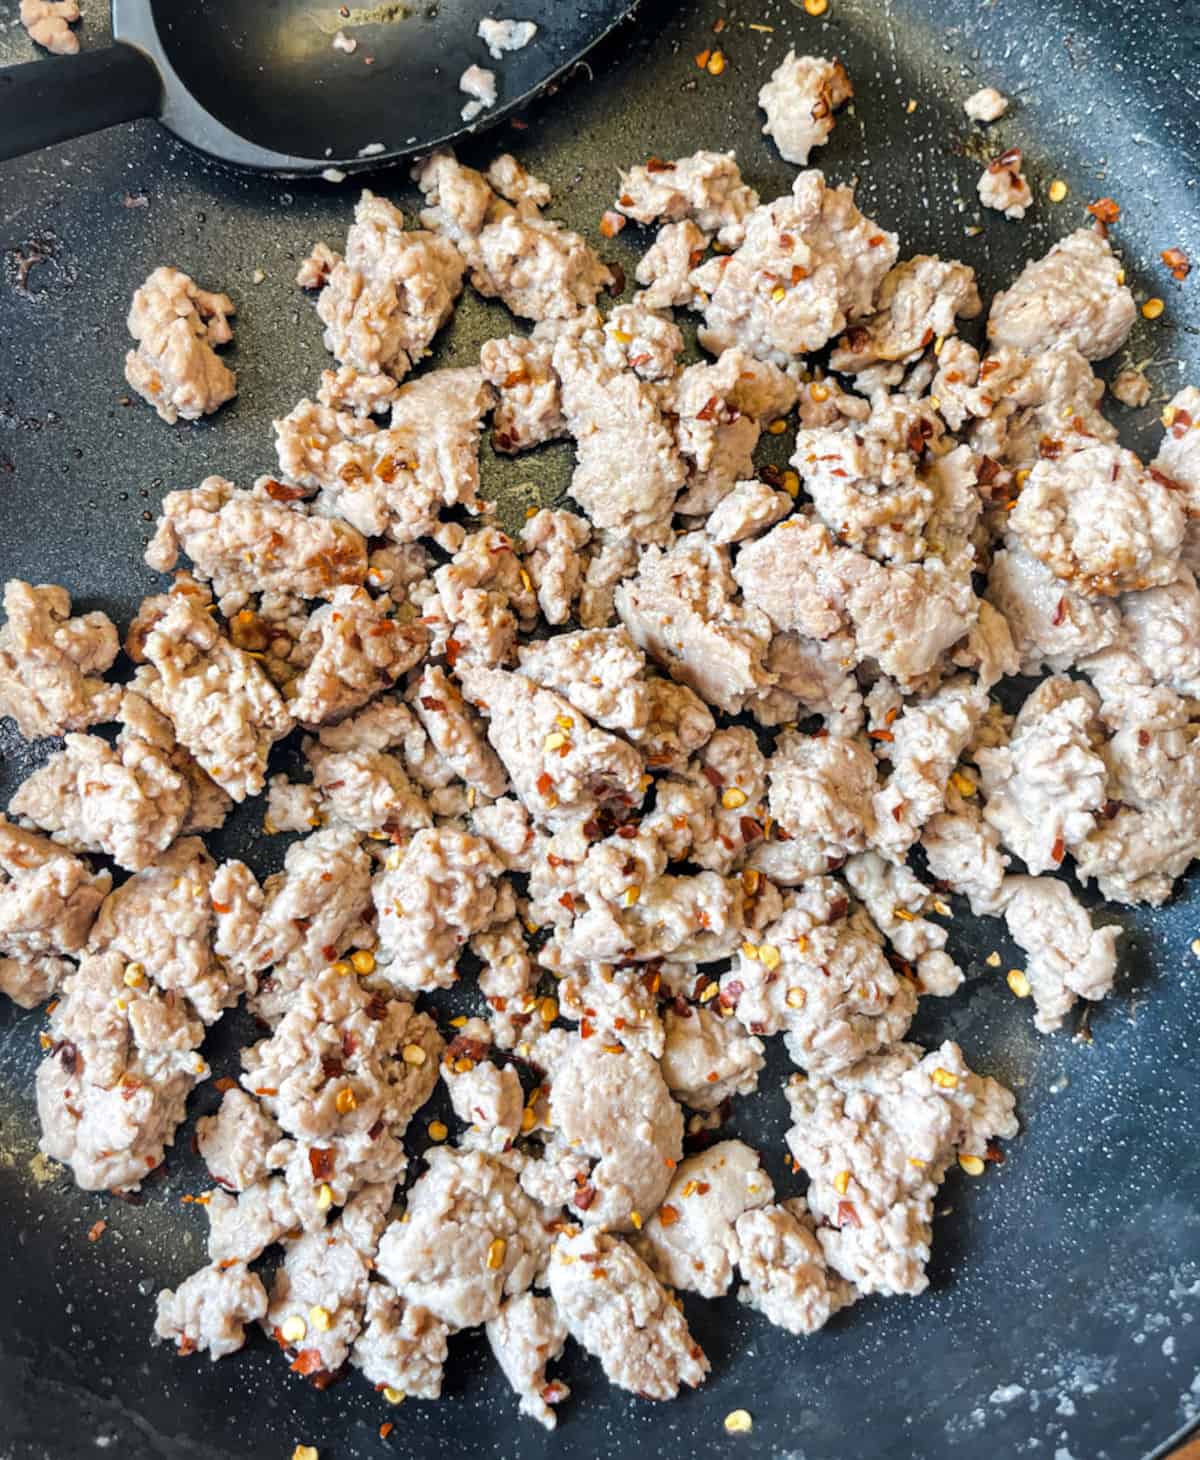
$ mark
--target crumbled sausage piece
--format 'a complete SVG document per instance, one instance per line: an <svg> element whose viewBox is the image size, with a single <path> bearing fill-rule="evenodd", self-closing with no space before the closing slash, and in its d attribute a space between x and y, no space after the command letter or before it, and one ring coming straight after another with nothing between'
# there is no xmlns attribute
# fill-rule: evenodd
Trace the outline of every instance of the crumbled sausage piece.
<svg viewBox="0 0 1200 1460"><path fill-rule="evenodd" d="M693 221L704 234L717 236L722 245L735 248L743 242L746 219L758 205L758 195L743 182L733 153L701 151L665 164L657 159L621 172L619 196L615 205L619 212L639 223Z"/></svg>
<svg viewBox="0 0 1200 1460"><path fill-rule="evenodd" d="M990 568L987 591L988 599L1006 618L1023 674L1037 673L1044 666L1059 672L1113 644L1119 638L1121 621L1118 605L1108 598L1086 597L1022 548L1014 547L997 552Z"/></svg>
<svg viewBox="0 0 1200 1460"><path fill-rule="evenodd" d="M696 307L699 301L690 279L691 271L699 265L711 239L689 219L664 224L658 231L654 243L639 260L635 274L637 282L645 287L637 297L637 304L650 311L677 307Z"/></svg>
<svg viewBox="0 0 1200 1460"><path fill-rule="evenodd" d="M1022 220L1033 202L1033 193L1022 171L1022 154L1020 149L1012 148L993 159L984 170L977 183L977 194L982 205L1001 213L1010 220Z"/></svg>
<svg viewBox="0 0 1200 1460"><path fill-rule="evenodd" d="M508 787L507 776L498 758L485 741L484 732L474 712L467 704L458 688L440 667L426 664L411 696L413 708L437 752L466 783L490 798L502 796Z"/></svg>
<svg viewBox="0 0 1200 1460"><path fill-rule="evenodd" d="M871 801L878 787L874 757L861 741L835 735L814 737L787 730L778 739L768 767L770 813L779 827L789 834L788 847L795 875L787 881L824 873L854 853L863 851L873 836L875 827Z"/></svg>
<svg viewBox="0 0 1200 1460"><path fill-rule="evenodd" d="M816 1235L831 1269L864 1293L919 1293L926 1288L935 1192L957 1152L983 1157L992 1138L1009 1138L1017 1132L1012 1093L992 1079L972 1073L955 1043L948 1042L926 1054L916 1045L899 1043L837 1075L817 1080L794 1077L786 1090L794 1122L787 1139L793 1155L810 1177L807 1202L817 1223Z"/></svg>
<svg viewBox="0 0 1200 1460"><path fill-rule="evenodd" d="M165 1289L158 1294L155 1334L158 1339L175 1342L181 1355L206 1350L214 1361L240 1349L245 1341L244 1325L262 1319L267 1312L268 1298L260 1278L240 1262L230 1264L213 1264L194 1273L175 1290Z"/></svg>
<svg viewBox="0 0 1200 1460"><path fill-rule="evenodd" d="M496 392L497 402L493 418L493 445L501 453L512 454L567 435L567 426L562 410L559 381L552 365L553 345L551 341L516 335L485 340L480 352L480 366L485 378Z"/></svg>
<svg viewBox="0 0 1200 1460"><path fill-rule="evenodd" d="M1058 1029L1077 998L1100 1001L1111 991L1116 970L1116 942L1122 931L1118 926L1093 927L1090 915L1077 901L1066 883L1050 877L1011 877L1005 880L1005 919L1011 936L1027 955L1025 974L1035 1003L1035 1026L1044 1033Z"/></svg>
<svg viewBox="0 0 1200 1460"><path fill-rule="evenodd" d="M1135 368L1128 368L1118 373L1109 387L1111 394L1122 404L1132 409L1139 409L1148 404L1151 397L1152 390L1150 382L1142 370Z"/></svg>
<svg viewBox="0 0 1200 1460"><path fill-rule="evenodd" d="M420 1305L404 1302L386 1282L373 1282L368 1286L363 1326L352 1349L351 1362L372 1384L393 1389L406 1396L414 1398L437 1399L441 1394L444 1365L448 1356L448 1326Z"/></svg>
<svg viewBox="0 0 1200 1460"><path fill-rule="evenodd" d="M962 971L944 951L948 938L948 929L922 916L929 904L930 890L905 865L891 862L872 851L850 858L844 873L846 880L896 954L914 967L921 993L945 998L957 991L964 979Z"/></svg>
<svg viewBox="0 0 1200 1460"><path fill-rule="evenodd" d="M282 1130L258 1101L238 1087L225 1090L216 1114L199 1119L196 1124L197 1148L210 1173L223 1189L241 1193L264 1179L270 1171L270 1151L282 1137Z"/></svg>
<svg viewBox="0 0 1200 1460"><path fill-rule="evenodd" d="M592 537L588 521L577 513L542 508L526 522L521 532L521 543L526 554L524 562L537 594L541 613L551 625L561 625L567 621L582 590L587 561L582 551Z"/></svg>
<svg viewBox="0 0 1200 1460"><path fill-rule="evenodd" d="M455 1115L470 1127L462 1141L463 1148L478 1148L498 1154L511 1146L521 1129L524 1098L519 1076L512 1065L500 1067L488 1059L478 1059L469 1069L459 1070L453 1062L443 1061L440 1076L447 1087Z"/></svg>
<svg viewBox="0 0 1200 1460"><path fill-rule="evenodd" d="M760 1167L758 1153L739 1140L725 1140L683 1160L676 1169L661 1206L630 1242L661 1282L715 1299L729 1290L738 1249L734 1228L743 1213L768 1205L775 1197L771 1179Z"/></svg>
<svg viewBox="0 0 1200 1460"><path fill-rule="evenodd" d="M840 339L831 356L830 366L838 372L856 374L878 364L903 366L916 360L929 344L955 334L957 318L974 319L982 310L973 269L956 261L944 261L934 255L917 255L894 266L880 284L876 312Z"/></svg>
<svg viewBox="0 0 1200 1460"><path fill-rule="evenodd" d="M652 1399L672 1399L684 1384L694 1388L703 1382L709 1370L708 1360L688 1329L685 1318L647 1266L621 1238L587 1228L573 1235L561 1234L554 1244L549 1266L550 1294L572 1337L600 1360L607 1378L619 1387Z"/></svg>
<svg viewBox="0 0 1200 1460"><path fill-rule="evenodd" d="M579 630L526 644L520 648L520 672L543 688L559 692L592 721L606 729L628 731L634 736L648 725L650 710L650 688L644 676L645 660L624 628Z"/></svg>
<svg viewBox="0 0 1200 1460"><path fill-rule="evenodd" d="M963 102L964 110L971 120L982 123L989 123L997 120L1007 112L1010 100L995 88L987 87L972 94Z"/></svg>
<svg viewBox="0 0 1200 1460"><path fill-rule="evenodd" d="M228 296L200 289L189 276L172 267L161 267L153 271L134 295L126 324L138 347L126 353L125 378L133 389L153 406L161 419L172 425L181 417L192 421L211 413L236 395L236 377L217 356L213 347L229 343L233 334L227 318L236 311Z"/></svg>
<svg viewBox="0 0 1200 1460"><path fill-rule="evenodd" d="M791 49L758 93L758 105L768 115L762 133L772 137L781 156L787 161L801 167L807 165L811 150L826 143L833 130L836 110L850 100L854 93L845 68L840 61L811 56L797 56Z"/></svg>
<svg viewBox="0 0 1200 1460"><path fill-rule="evenodd" d="M321 1370L333 1374L345 1363L362 1326L368 1288L368 1264L347 1237L340 1219L327 1229L307 1232L284 1242L284 1260L275 1273L263 1326L281 1342L312 1356L312 1362ZM293 1339L285 1326L296 1317L302 1321L304 1337ZM312 1309L320 1308L326 1316L321 1323L312 1322Z"/></svg>
<svg viewBox="0 0 1200 1460"><path fill-rule="evenodd" d="M335 589L329 603L312 613L301 639L301 650L309 664L297 680L295 697L290 701L289 710L299 722L310 728L341 720L388 686L423 658L430 638L423 624L404 624L388 614L389 601L373 598L361 588L346 587Z"/></svg>
<svg viewBox="0 0 1200 1460"><path fill-rule="evenodd" d="M76 1182L83 1190L134 1189L162 1160L184 1115L186 1098L197 1081L208 1075L208 1066L196 1052L204 1031L184 1000L171 992L161 994L149 980L131 987L124 978L126 959L115 953L85 957L77 971L67 979L49 1025L50 1050L37 1072L37 1097L43 1153L70 1166Z"/></svg>
<svg viewBox="0 0 1200 1460"><path fill-rule="evenodd" d="M514 658L518 628L529 630L537 620L538 605L531 581L521 567L509 536L490 525L464 537L455 549L453 559L436 570L433 580L436 592L423 604L422 622L431 626L433 654L444 653L452 665L476 662L493 668Z"/></svg>
<svg viewBox="0 0 1200 1460"><path fill-rule="evenodd" d="M711 259L692 272L691 283L709 301L703 307L705 322L698 333L702 345L715 354L738 344L752 355L786 369L796 357L819 349L848 325L872 313L881 281L897 259L898 239L858 212L851 188L827 188L821 171L812 170L797 175L791 193L758 208L746 218L745 240L734 254Z"/></svg>
<svg viewBox="0 0 1200 1460"><path fill-rule="evenodd" d="M32 1008L54 992L73 967L67 955L77 955L83 947L98 910L112 883L109 872L93 873L86 864L43 837L12 825L0 814L0 991L24 1008Z"/></svg>
<svg viewBox="0 0 1200 1460"><path fill-rule="evenodd" d="M364 373L349 365L342 365L336 370L322 371L318 397L320 404L338 412L347 412L362 419L387 413L396 399L398 387L392 376L379 373Z"/></svg>
<svg viewBox="0 0 1200 1460"><path fill-rule="evenodd" d="M210 1262L221 1263L232 1261L251 1262L288 1233L300 1228L300 1219L288 1193L287 1184L282 1175L256 1181L235 1197L221 1187L209 1192L205 1211L209 1222L208 1251ZM289 1148L285 1143L271 1151L272 1161L285 1158Z"/></svg>
<svg viewBox="0 0 1200 1460"><path fill-rule="evenodd" d="M241 607L251 593L285 591L304 598L330 598L339 584L361 585L367 574L367 544L354 528L336 519L308 514L293 504L271 500L271 479L266 479L262 492L243 492L221 477L209 476L195 490L172 492L164 498L155 535L145 553L147 563L160 572L173 570L181 551L191 558L196 577L211 584L224 614Z"/></svg>
<svg viewBox="0 0 1200 1460"><path fill-rule="evenodd" d="M81 13L76 0L21 0L19 11L20 22L34 42L56 55L73 55L79 52L79 38L69 27L80 20Z"/></svg>
<svg viewBox="0 0 1200 1460"><path fill-rule="evenodd" d="M704 529L716 544L726 545L757 536L792 511L793 501L787 492L773 490L760 480L737 481L730 493L712 510Z"/></svg>
<svg viewBox="0 0 1200 1460"><path fill-rule="evenodd" d="M562 1402L570 1393L568 1386L561 1382L547 1383L546 1366L562 1355L568 1331L552 1299L527 1292L505 1301L497 1315L486 1323L486 1332L491 1349L509 1383L520 1399L520 1412L536 1420L549 1430L554 1430L557 1422L553 1406Z"/></svg>
<svg viewBox="0 0 1200 1460"><path fill-rule="evenodd" d="M736 1221L737 1264L745 1282L738 1292L738 1300L761 1312L772 1323L798 1336L819 1331L834 1313L856 1301L858 1294L853 1285L830 1272L804 1198L793 1198L776 1205L769 1205L746 1212Z"/></svg>
<svg viewBox="0 0 1200 1460"><path fill-rule="evenodd" d="M486 17L479 21L477 33L487 46L494 60L502 60L506 53L522 49L532 41L538 31L538 27L534 22L525 20L500 19Z"/></svg>
<svg viewBox="0 0 1200 1460"><path fill-rule="evenodd" d="M470 122L484 110L495 105L497 94L495 73L472 63L465 69L459 78L459 89L470 98L462 107L461 114L463 121Z"/></svg>
<svg viewBox="0 0 1200 1460"><path fill-rule="evenodd" d="M662 1074L673 1096L684 1105L698 1111L714 1111L734 1095L751 1093L757 1088L758 1076L764 1062L762 1041L747 1032L743 1024L731 1015L718 1017L701 1004L687 1009L667 1008L663 1017L665 1044L661 1061Z"/></svg>
<svg viewBox="0 0 1200 1460"><path fill-rule="evenodd" d="M1106 358L1122 346L1136 320L1136 305L1107 240L1090 228L1081 228L1055 244L1042 259L1029 262L1010 288L995 295L988 320L988 337L994 346L1010 346L1029 354L1056 346L1074 346L1089 360Z"/></svg>
<svg viewBox="0 0 1200 1460"><path fill-rule="evenodd" d="M8 621L0 629L0 715L13 716L23 737L33 739L87 729L92 724L115 718L122 690L98 678L111 667L120 646L116 630L105 614L94 612L71 618L71 596L62 588L52 585L33 586L15 578L4 585L4 606Z"/></svg>
<svg viewBox="0 0 1200 1460"><path fill-rule="evenodd" d="M977 801L968 799L952 788L947 794L945 811L933 816L922 829L921 842L930 876L968 898L974 915L996 915L1003 905L1002 887L1009 860L1000 850L998 832L983 819Z"/></svg>

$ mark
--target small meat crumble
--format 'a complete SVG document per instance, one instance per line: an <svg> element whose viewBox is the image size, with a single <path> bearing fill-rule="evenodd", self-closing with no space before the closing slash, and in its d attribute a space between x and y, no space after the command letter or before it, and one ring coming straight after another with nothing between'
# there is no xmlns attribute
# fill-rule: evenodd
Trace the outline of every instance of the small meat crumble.
<svg viewBox="0 0 1200 1460"><path fill-rule="evenodd" d="M570 1390L549 1372L572 1341L632 1394L666 1400L710 1372L674 1292L736 1296L765 1321L806 1336L866 1296L924 1290L939 1189L954 1168L979 1177L1018 1131L1013 1096L951 1041L926 1049L907 1038L922 1002L962 987L946 920L960 907L1003 921L1023 960L1006 983L1047 1037L1115 986L1120 929L1085 909L1063 872L1119 903L1161 904L1200 851L1200 389L1175 394L1152 462L1119 445L1093 365L1122 349L1138 311L1107 236L1113 201L994 295L979 348L956 332L985 311L972 267L916 253L817 170L800 171L785 196L761 201L728 151L632 161L599 231L647 227L634 297L601 309L617 278L586 238L552 217L550 187L507 153L479 172L443 149L417 163L418 227L386 199L363 192L340 255L319 241L301 267L334 362L275 427L276 471L243 488L216 474L166 493L145 563L174 580L145 597L124 638L135 678L113 681L118 629L56 585L6 584L0 642L0 709L27 740L61 736L0 816L0 991L27 1009L53 996L36 1084L43 1147L85 1190L135 1191L165 1159L207 1070L205 1031L244 999L259 1031L194 1125L206 1169L207 1265L158 1295L155 1335L184 1354L232 1354L257 1323L294 1371L322 1387L349 1365L392 1402L441 1395L451 1335L482 1327L521 1413L552 1429ZM229 342L232 302L163 267L134 295L127 377L168 422L213 412L236 388L213 347ZM802 169L854 91L841 62L789 52L758 94L775 147ZM575 450L567 499L504 532L487 492L484 435L505 458L560 439ZM723 1130L732 1108L759 1088L774 1038L788 1061L789 1176L777 1189L753 1145ZM235 804L266 792L263 834L298 833L269 877L205 846ZM512 317L463 364L422 368L467 285ZM980 202L1018 219L1033 199L1013 148L980 179ZM43 45L70 50L75 6L23 0L20 17ZM484 18L478 33L496 59L533 39L533 22ZM461 79L475 109L495 103L495 75L473 65ZM1008 101L991 87L964 102L973 122L997 121ZM796 424L788 465L762 465L761 444ZM693 312L704 356L689 363L674 308ZM1112 394L1140 407L1150 386L1131 366ZM1008 680L1045 674L1014 714ZM266 1284L254 1266L273 1247L280 1255Z"/></svg>

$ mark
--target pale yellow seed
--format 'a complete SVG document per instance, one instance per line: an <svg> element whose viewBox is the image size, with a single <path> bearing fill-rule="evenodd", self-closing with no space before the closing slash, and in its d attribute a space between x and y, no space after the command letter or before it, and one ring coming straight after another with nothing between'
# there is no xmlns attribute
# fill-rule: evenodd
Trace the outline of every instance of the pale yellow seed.
<svg viewBox="0 0 1200 1460"><path fill-rule="evenodd" d="M346 1086L339 1090L335 1098L335 1106L338 1113L344 1115L354 1111L357 1107L357 1102L352 1087Z"/></svg>
<svg viewBox="0 0 1200 1460"><path fill-rule="evenodd" d="M1160 298L1152 297L1142 305L1141 311L1146 320L1155 320L1163 314L1165 307L1164 301Z"/></svg>
<svg viewBox="0 0 1200 1460"><path fill-rule="evenodd" d="M1126 274L1124 268L1118 270L1116 277L1117 284L1120 286L1124 285L1126 281Z"/></svg>
<svg viewBox="0 0 1200 1460"><path fill-rule="evenodd" d="M951 783L960 795L968 798L975 795L977 788L975 783L967 776L961 772L955 771L951 777Z"/></svg>
<svg viewBox="0 0 1200 1460"><path fill-rule="evenodd" d="M741 946L741 954L748 959L755 961L758 959L759 955L758 947L748 942L744 942Z"/></svg>
<svg viewBox="0 0 1200 1460"><path fill-rule="evenodd" d="M426 1051L420 1046L413 1043L403 1046L402 1057L405 1063L416 1067L423 1066L427 1059Z"/></svg>
<svg viewBox="0 0 1200 1460"><path fill-rule="evenodd" d="M773 420L769 423L768 428L769 433L773 435L783 434L787 428L787 420L781 417Z"/></svg>
<svg viewBox="0 0 1200 1460"><path fill-rule="evenodd" d="M319 1210L324 1211L328 1210L333 1204L334 1196L332 1189L327 1183L323 1183L318 1190L317 1203Z"/></svg>
<svg viewBox="0 0 1200 1460"><path fill-rule="evenodd" d="M818 17L824 14L828 7L828 0L804 0L804 10L811 16Z"/></svg>
<svg viewBox="0 0 1200 1460"><path fill-rule="evenodd" d="M400 1404L404 1401L406 1396L404 1392L387 1385L382 1391L383 1396L387 1403L394 1406Z"/></svg>
<svg viewBox="0 0 1200 1460"><path fill-rule="evenodd" d="M544 750L548 752L554 752L564 747L567 743L567 737L558 730L547 735L544 742Z"/></svg>
<svg viewBox="0 0 1200 1460"><path fill-rule="evenodd" d="M951 916L952 912L950 906L940 899L934 899L932 906L934 912L939 916L946 917Z"/></svg>
<svg viewBox="0 0 1200 1460"><path fill-rule="evenodd" d="M998 952L994 951L987 956L985 961L988 966L993 968L997 968L1001 965L1002 959Z"/></svg>
<svg viewBox="0 0 1200 1460"><path fill-rule="evenodd" d="M780 950L776 946L769 944L763 944L758 948L759 960L769 971L773 971L779 967L781 960Z"/></svg>
<svg viewBox="0 0 1200 1460"><path fill-rule="evenodd" d="M708 60L706 68L709 74L714 76L718 76L722 74L726 66L726 61L723 52L719 50L715 50Z"/></svg>
<svg viewBox="0 0 1200 1460"><path fill-rule="evenodd" d="M285 1320L281 1327L281 1335L290 1346L302 1342L307 1333L307 1326L303 1318L298 1315L292 1315Z"/></svg>
<svg viewBox="0 0 1200 1460"><path fill-rule="evenodd" d="M145 982L145 968L140 962L131 962L124 968L123 981L126 987L135 988L142 986Z"/></svg>
<svg viewBox="0 0 1200 1460"><path fill-rule="evenodd" d="M313 1327L319 1331L328 1331L332 1323L332 1316L329 1310L317 1304L309 1310L309 1320Z"/></svg>
<svg viewBox="0 0 1200 1460"><path fill-rule="evenodd" d="M630 1221L636 1230L641 1230L643 1225L640 1213L633 1210L630 1214Z"/></svg>
<svg viewBox="0 0 1200 1460"><path fill-rule="evenodd" d="M753 1426L753 1421L749 1412L744 1409L736 1409L726 1415L723 1424L725 1431L730 1434L748 1434L752 1432ZM805 8L812 14L820 14L825 6L826 0L805 0ZM819 5L820 9L814 8Z"/></svg>
<svg viewBox="0 0 1200 1460"><path fill-rule="evenodd" d="M771 297L774 302L778 303L785 299L787 290L782 286L776 286L771 293Z"/></svg>
<svg viewBox="0 0 1200 1460"><path fill-rule="evenodd" d="M641 889L635 885L631 885L625 889L622 896L624 905L628 907L637 903L640 897Z"/></svg>
<svg viewBox="0 0 1200 1460"><path fill-rule="evenodd" d="M1161 421L1164 428L1170 428L1175 419L1176 413L1176 408L1171 406L1167 406L1163 408L1161 415Z"/></svg>
<svg viewBox="0 0 1200 1460"><path fill-rule="evenodd" d="M817 403L823 403L828 400L830 396L829 388L819 382L812 382L809 387L809 393L813 401Z"/></svg>
<svg viewBox="0 0 1200 1460"><path fill-rule="evenodd" d="M1006 976L1006 981L1010 989L1016 997L1021 998L1030 997L1031 987L1025 974L1021 970L1011 969Z"/></svg>
<svg viewBox="0 0 1200 1460"><path fill-rule="evenodd" d="M611 329L612 336L615 341L623 345L631 344L633 336L626 332L615 328Z"/></svg>
<svg viewBox="0 0 1200 1460"><path fill-rule="evenodd" d="M905 109L907 114L911 115L916 111L918 104L916 100L910 98L907 103Z"/></svg>
<svg viewBox="0 0 1200 1460"><path fill-rule="evenodd" d="M505 1238L494 1238L487 1250L486 1265L489 1270L498 1270L504 1262L506 1247Z"/></svg>
<svg viewBox="0 0 1200 1460"><path fill-rule="evenodd" d="M914 1157L909 1157L908 1160L910 1164L919 1169L925 1169L928 1163L922 1159Z"/></svg>
<svg viewBox="0 0 1200 1460"><path fill-rule="evenodd" d="M532 1130L536 1122L535 1112L531 1108L527 1108L523 1111L521 1123L521 1129L525 1134Z"/></svg>
<svg viewBox="0 0 1200 1460"><path fill-rule="evenodd" d="M933 1073L932 1080L939 1088L950 1090L957 1089L958 1079L957 1075L938 1066Z"/></svg>
<svg viewBox="0 0 1200 1460"><path fill-rule="evenodd" d="M348 961L342 960L337 960L331 966L331 970L335 975L342 976L349 976L353 971L352 966Z"/></svg>
<svg viewBox="0 0 1200 1460"><path fill-rule="evenodd" d="M303 1444L299 1444L294 1449L292 1456L292 1460L319 1460L319 1452L315 1447Z"/></svg>
<svg viewBox="0 0 1200 1460"><path fill-rule="evenodd" d="M467 1022L467 1016L463 1015L453 1017L449 1022L451 1026L455 1028L464 1028Z"/></svg>
<svg viewBox="0 0 1200 1460"><path fill-rule="evenodd" d="M540 1015L544 1024L548 1026L553 1024L558 1017L559 1009L557 1001L551 997L545 997L540 1002Z"/></svg>
<svg viewBox="0 0 1200 1460"><path fill-rule="evenodd" d="M969 1154L960 1154L958 1158L959 1165L966 1174L975 1177L982 1175L985 1169L985 1162L980 1156Z"/></svg>
<svg viewBox="0 0 1200 1460"><path fill-rule="evenodd" d="M401 864L403 857L403 851L399 848L394 848L385 855L384 864L387 870L397 870Z"/></svg>
<svg viewBox="0 0 1200 1460"><path fill-rule="evenodd" d="M730 787L724 791L721 798L723 807L728 810L738 809L746 804L748 798L740 788Z"/></svg>
<svg viewBox="0 0 1200 1460"><path fill-rule="evenodd" d="M453 1066L455 1073L464 1074L475 1068L475 1063L472 1059L464 1057L456 1060Z"/></svg>
<svg viewBox="0 0 1200 1460"><path fill-rule="evenodd" d="M894 907L893 912L894 916L899 920L907 922L915 921L915 917L913 913L906 909L901 907Z"/></svg>
<svg viewBox="0 0 1200 1460"><path fill-rule="evenodd" d="M555 722L563 732L568 732L573 729L575 723L572 717L562 714L555 716Z"/></svg>
<svg viewBox="0 0 1200 1460"><path fill-rule="evenodd" d="M1191 951L1196 957L1200 958L1200 938L1196 938L1191 942L1190 947Z"/></svg>
<svg viewBox="0 0 1200 1460"><path fill-rule="evenodd" d="M940 357L945 344L945 336L939 336L935 339L933 350L935 357Z"/></svg>
<svg viewBox="0 0 1200 1460"><path fill-rule="evenodd" d="M706 986L699 996L699 1003L706 1004L716 997L719 991L719 985L714 982Z"/></svg>
<svg viewBox="0 0 1200 1460"><path fill-rule="evenodd" d="M803 1008L806 1002L806 992L801 986L793 986L788 989L785 998L786 1003L788 1007L797 1010Z"/></svg>
<svg viewBox="0 0 1200 1460"><path fill-rule="evenodd" d="M447 1138L448 1132L448 1128L444 1123L439 1120L434 1120L429 1123L427 1129L430 1139L436 1142L442 1142Z"/></svg>
<svg viewBox="0 0 1200 1460"><path fill-rule="evenodd" d="M798 473L792 469L784 470L782 478L782 487L793 499L798 496L800 488L800 479Z"/></svg>
<svg viewBox="0 0 1200 1460"><path fill-rule="evenodd" d="M1048 186L1047 193L1049 200L1053 203L1061 203L1067 196L1069 191L1067 183L1061 179L1055 178Z"/></svg>
<svg viewBox="0 0 1200 1460"><path fill-rule="evenodd" d="M350 962L355 972L361 975L368 975L375 971L376 963L375 956L370 952L365 950L357 950L351 954Z"/></svg>

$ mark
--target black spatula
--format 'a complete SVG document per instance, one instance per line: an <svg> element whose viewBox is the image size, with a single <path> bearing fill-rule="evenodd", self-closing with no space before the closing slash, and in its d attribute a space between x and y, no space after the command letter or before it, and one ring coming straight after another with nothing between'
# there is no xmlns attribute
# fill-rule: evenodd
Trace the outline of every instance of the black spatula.
<svg viewBox="0 0 1200 1460"><path fill-rule="evenodd" d="M634 0L421 0L356 6L298 0L112 0L113 47L0 70L0 160L126 121L153 115L182 140L213 157L246 168L297 176L333 168L353 172L428 150L466 131L459 77L473 63L496 73L497 101L474 120L475 131L500 120L568 69L634 7ZM495 60L476 32L483 17L534 21L539 29L530 43ZM352 54L333 46L338 30L356 43Z"/></svg>

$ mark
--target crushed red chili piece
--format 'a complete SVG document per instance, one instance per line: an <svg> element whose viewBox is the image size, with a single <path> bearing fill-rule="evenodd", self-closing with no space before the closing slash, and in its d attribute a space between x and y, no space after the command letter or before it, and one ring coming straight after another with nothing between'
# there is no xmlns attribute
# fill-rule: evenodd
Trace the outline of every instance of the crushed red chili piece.
<svg viewBox="0 0 1200 1460"><path fill-rule="evenodd" d="M310 495L310 489L283 483L270 477L264 484L264 488L268 496L275 501L288 502L301 500Z"/></svg>
<svg viewBox="0 0 1200 1460"><path fill-rule="evenodd" d="M1176 246L1162 252L1161 257L1163 262L1170 270L1174 279L1178 282L1183 282L1188 276L1191 270L1191 264L1186 254Z"/></svg>
<svg viewBox="0 0 1200 1460"><path fill-rule="evenodd" d="M99 1219L90 1227L87 1233L87 1240L92 1243L97 1242L103 1234L107 1228L107 1224L105 1220Z"/></svg>
<svg viewBox="0 0 1200 1460"><path fill-rule="evenodd" d="M856 1228L861 1228L862 1223L852 1202L842 1200L838 1205L837 1212L838 1226L842 1227L848 1224Z"/></svg>
<svg viewBox="0 0 1200 1460"><path fill-rule="evenodd" d="M335 1168L335 1152L330 1148L314 1148L309 1150L309 1160L312 1176L317 1180L326 1180L333 1176Z"/></svg>

